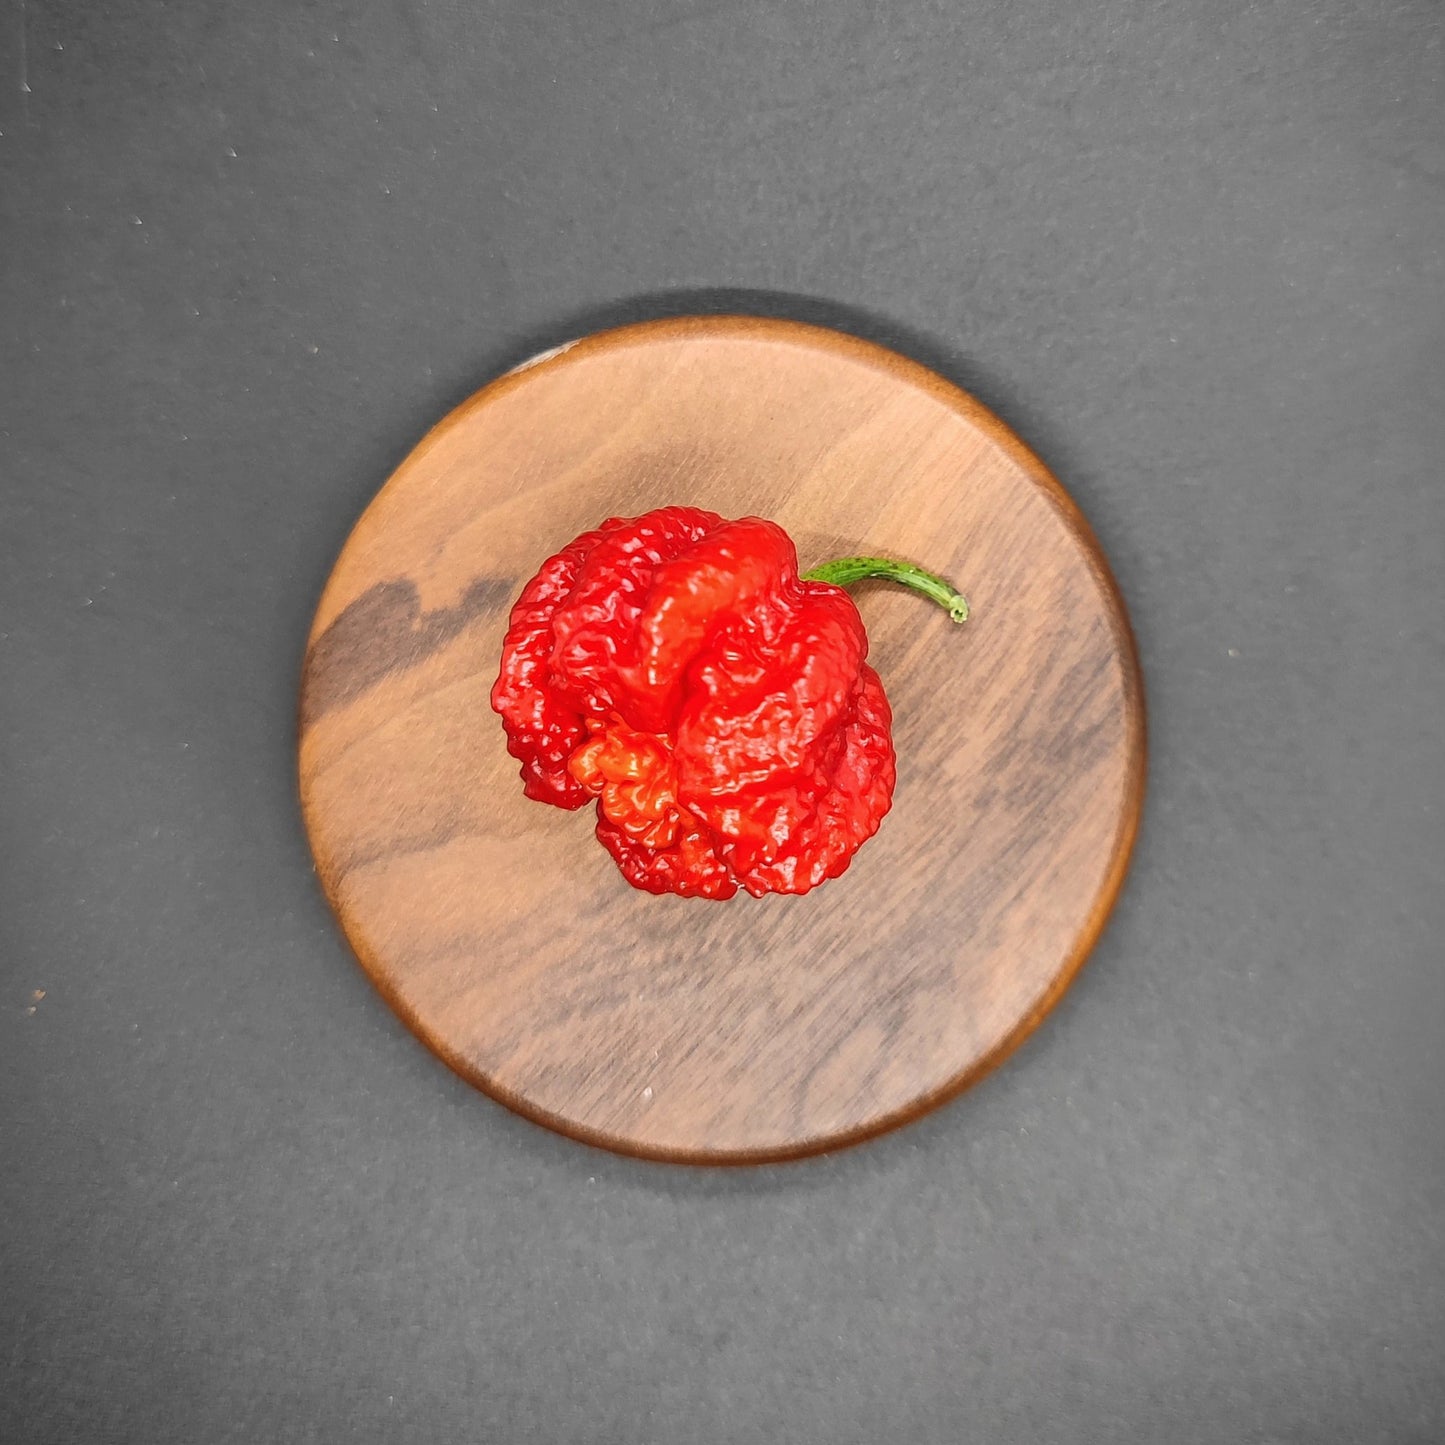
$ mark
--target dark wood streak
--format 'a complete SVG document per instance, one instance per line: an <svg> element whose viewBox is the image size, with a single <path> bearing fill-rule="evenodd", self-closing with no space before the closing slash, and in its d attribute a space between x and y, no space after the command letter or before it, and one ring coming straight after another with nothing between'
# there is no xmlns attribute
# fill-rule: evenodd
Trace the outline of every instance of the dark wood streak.
<svg viewBox="0 0 1445 1445"><path fill-rule="evenodd" d="M512 578L481 577L471 581L456 606L422 612L417 585L408 578L393 578L375 583L359 596L312 642L308 650L301 699L301 726L306 730L326 714L355 701L391 674L418 666L501 603L514 600L521 584Z"/></svg>
<svg viewBox="0 0 1445 1445"><path fill-rule="evenodd" d="M322 883L362 964L403 1019L450 1066L510 1107L583 1140L661 1159L740 1162L797 1156L864 1138L936 1106L996 1065L1035 1026L1077 972L1117 896L1137 824L1145 760L1142 694L1129 626L1101 551L1067 495L1014 436L962 393L908 361L847 337L784 323L713 317L607 333L493 385L437 426L389 482L345 547L318 611L303 684L300 778L303 808ZM873 586L856 593L893 709L901 765L893 810L845 875L804 898L703 903L634 893L594 842L591 818L526 802L485 697L513 597L547 552L601 519L671 502L777 517L796 538L805 566L829 553L884 551L953 573L975 601L975 619L960 630L915 598ZM460 598L454 606L423 610L422 595Z"/></svg>
<svg viewBox="0 0 1445 1445"><path fill-rule="evenodd" d="M474 831L458 815L446 823L428 827L414 834L390 836L384 842L358 845L352 852L336 859L334 864L338 877L343 878L368 868L443 848Z"/></svg>

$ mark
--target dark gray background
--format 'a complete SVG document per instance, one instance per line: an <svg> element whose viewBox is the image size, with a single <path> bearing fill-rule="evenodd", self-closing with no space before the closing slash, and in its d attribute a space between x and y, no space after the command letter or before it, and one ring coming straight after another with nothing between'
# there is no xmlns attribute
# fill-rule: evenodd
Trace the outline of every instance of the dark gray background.
<svg viewBox="0 0 1445 1445"><path fill-rule="evenodd" d="M13 1441L1437 1441L1445 1439L1445 1098L1440 711L1445 702L1445 9L1426 3L1039 0L664 4L660 0L235 4L4 0L0 63L0 1440ZM1096 524L1134 612L1152 705L1152 786L1133 876L1101 948L1059 1010L1000 1074L923 1124L837 1158L743 1173L653 1167L586 1150L508 1116L430 1059L351 964L314 884L292 794L293 701L309 612L356 514L427 425L493 374L541 346L619 319L718 307L801 315L891 342L968 386L1044 454Z"/></svg>

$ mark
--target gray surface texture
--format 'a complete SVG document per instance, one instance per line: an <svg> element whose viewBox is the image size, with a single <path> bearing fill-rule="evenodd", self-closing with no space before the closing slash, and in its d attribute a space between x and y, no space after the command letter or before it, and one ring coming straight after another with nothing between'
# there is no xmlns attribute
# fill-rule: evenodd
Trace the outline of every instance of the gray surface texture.
<svg viewBox="0 0 1445 1445"><path fill-rule="evenodd" d="M1445 854L1441 738L1445 693L1445 9L1435 2L1070 0L665 4L657 0L168 3L3 0L0 43L0 1441L197 1442L1427 1442L1445 1440ZM696 309L757 310L832 323L899 347L969 387L1045 456L1097 526L1133 611L1150 691L1152 781L1134 873L1099 950L1055 1015L998 1075L929 1120L867 1147L801 1165L725 1173L650 1166L587 1150L514 1118L450 1075L404 1031L350 960L315 886L293 796L294 694L309 615L348 526L428 424L495 373L545 345L610 322Z"/></svg>

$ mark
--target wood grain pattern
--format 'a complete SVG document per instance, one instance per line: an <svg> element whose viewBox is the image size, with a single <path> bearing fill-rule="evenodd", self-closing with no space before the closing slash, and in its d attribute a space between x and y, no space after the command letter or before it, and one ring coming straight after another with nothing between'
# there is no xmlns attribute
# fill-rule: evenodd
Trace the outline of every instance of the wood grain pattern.
<svg viewBox="0 0 1445 1445"><path fill-rule="evenodd" d="M576 343L497 380L436 426L399 468L351 534L318 606L303 675L299 769L302 804L320 878L354 950L385 996L429 1047L490 1094L538 1121L602 1146L671 1160L750 1161L806 1154L871 1135L936 1106L1006 1056L1062 993L1097 937L1122 881L1138 820L1144 776L1143 704L1137 661L1123 606L1092 534L1059 485L996 417L926 369L863 341L800 324L745 318L692 318L618 329ZM975 615L962 629L915 595L867 583L855 591L895 716L899 780L893 811L844 876L803 897L707 903L631 890L591 834L591 810L573 815L525 800L489 697L510 602L544 558L600 519L673 502L774 518L792 533L805 568L836 554L885 552L947 573L969 594Z"/></svg>

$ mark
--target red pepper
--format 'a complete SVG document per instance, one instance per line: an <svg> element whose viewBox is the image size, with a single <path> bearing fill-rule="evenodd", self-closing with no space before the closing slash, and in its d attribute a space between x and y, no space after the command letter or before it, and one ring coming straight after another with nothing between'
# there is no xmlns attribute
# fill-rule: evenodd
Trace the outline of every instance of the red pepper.
<svg viewBox="0 0 1445 1445"><path fill-rule="evenodd" d="M842 559L799 578L795 546L780 526L754 517L730 522L711 512L677 506L603 523L546 561L513 607L491 703L501 717L528 796L569 810L598 799L597 835L630 883L653 892L725 899L738 890L801 894L843 871L890 807L895 778L890 711L879 677L866 663L867 637L856 606L839 584L885 575L936 598L961 622L968 606L949 584L912 566L869 558Z"/></svg>

